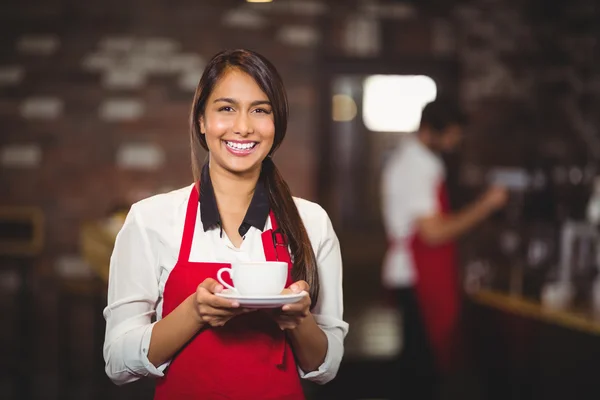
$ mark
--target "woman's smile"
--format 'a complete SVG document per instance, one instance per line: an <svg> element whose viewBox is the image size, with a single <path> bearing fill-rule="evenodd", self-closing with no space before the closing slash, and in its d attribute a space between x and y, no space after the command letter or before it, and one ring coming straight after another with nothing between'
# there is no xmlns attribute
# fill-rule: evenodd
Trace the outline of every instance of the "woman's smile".
<svg viewBox="0 0 600 400"><path fill-rule="evenodd" d="M222 140L225 146L230 153L236 156L246 156L252 153L259 147L260 143L256 141L244 140Z"/></svg>

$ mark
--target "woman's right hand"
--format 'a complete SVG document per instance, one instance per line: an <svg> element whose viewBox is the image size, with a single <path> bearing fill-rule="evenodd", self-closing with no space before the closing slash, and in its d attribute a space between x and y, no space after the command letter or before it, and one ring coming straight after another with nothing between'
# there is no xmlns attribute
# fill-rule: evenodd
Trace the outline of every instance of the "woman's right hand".
<svg viewBox="0 0 600 400"><path fill-rule="evenodd" d="M195 294L192 295L194 312L200 325L209 325L212 327L217 327L225 325L230 319L238 315L252 311L252 310L241 308L238 302L220 297L214 294L223 291L223 286L215 280L211 278L206 278L197 288Z"/></svg>

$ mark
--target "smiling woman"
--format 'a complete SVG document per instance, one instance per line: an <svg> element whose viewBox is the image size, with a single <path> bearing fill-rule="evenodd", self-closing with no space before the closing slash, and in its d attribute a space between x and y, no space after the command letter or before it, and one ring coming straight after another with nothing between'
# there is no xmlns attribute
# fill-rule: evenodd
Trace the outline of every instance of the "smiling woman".
<svg viewBox="0 0 600 400"><path fill-rule="evenodd" d="M233 172L253 171L260 168L262 162L270 151L273 144L275 133L274 119L271 104L266 95L249 75L237 69L230 69L219 79L206 103L203 115L199 116L201 134L204 135L204 142L209 151L212 168ZM235 93L235 98L226 96Z"/></svg>
<svg viewBox="0 0 600 400"><path fill-rule="evenodd" d="M244 49L220 52L207 65L194 97L190 123L194 184L182 189L149 198L133 205L117 238L111 259L107 308L103 311L108 324L104 351L107 375L119 385L147 376L157 377L156 399L254 398L267 399L303 399L300 377L323 384L335 377L344 351L343 342L349 326L343 321L342 266L339 244L327 213L319 205L292 196L288 186L273 162L272 156L286 135L288 107L284 86L274 66L259 54ZM223 293L223 285L215 280L219 269L274 261L287 266L286 288L274 308L255 310L234 293ZM300 301L285 303L291 290ZM208 162L204 163L203 149L208 151Z"/></svg>

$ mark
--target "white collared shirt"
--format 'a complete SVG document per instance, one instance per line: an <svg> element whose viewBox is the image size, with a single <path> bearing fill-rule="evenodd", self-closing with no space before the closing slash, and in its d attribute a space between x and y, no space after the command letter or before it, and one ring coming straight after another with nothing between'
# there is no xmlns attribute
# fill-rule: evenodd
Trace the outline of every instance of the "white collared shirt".
<svg viewBox="0 0 600 400"><path fill-rule="evenodd" d="M393 288L412 286L415 282L416 275L408 243L409 238L413 235L417 219L434 215L439 212L438 193L439 185L444 181L445 173L443 164L439 157L424 145L415 137L411 135L403 140L398 148L394 152L385 167L382 179L382 216L388 239L394 244L387 250L382 271L382 279L384 287Z"/></svg>
<svg viewBox="0 0 600 400"><path fill-rule="evenodd" d="M178 259L188 199L193 185L143 200L131 207L125 222L117 237L111 259L108 292L108 305L104 310L104 316L107 322L104 352L107 374L117 385L134 381L144 376L161 377L169 362L159 366L152 365L147 356L153 325L152 318L161 319L165 284ZM300 377L323 384L333 379L337 373L344 351L343 341L348 331L348 324L343 321L342 264L339 243L327 213L319 205L296 197L295 202L305 226L316 256L320 283L319 300L312 311L315 320L327 336L328 346L326 358L318 370L307 373L299 369ZM240 248L235 247L224 232L222 236L219 227L203 231L199 205L190 257L191 262L206 262L265 261L260 228L250 227ZM268 217L264 229L271 228Z"/></svg>

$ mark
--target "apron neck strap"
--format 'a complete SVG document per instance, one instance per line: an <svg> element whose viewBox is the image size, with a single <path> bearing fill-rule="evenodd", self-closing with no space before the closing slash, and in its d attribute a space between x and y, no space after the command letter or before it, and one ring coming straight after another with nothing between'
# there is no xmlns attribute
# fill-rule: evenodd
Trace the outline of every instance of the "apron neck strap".
<svg viewBox="0 0 600 400"><path fill-rule="evenodd" d="M271 225L271 229L274 231L276 231L279 227L273 211L271 210L270 209L269 216L269 217Z"/></svg>
<svg viewBox="0 0 600 400"><path fill-rule="evenodd" d="M288 242L287 244L287 239L284 233L279 227L273 211L270 211L269 215L271 223L271 232L274 240L273 240L275 245L282 246L286 248L287 248Z"/></svg>
<svg viewBox="0 0 600 400"><path fill-rule="evenodd" d="M188 202L181 245L179 255L179 261L187 261L189 260L196 222L197 212L199 205L199 183L196 183L192 189L190 195Z"/></svg>

